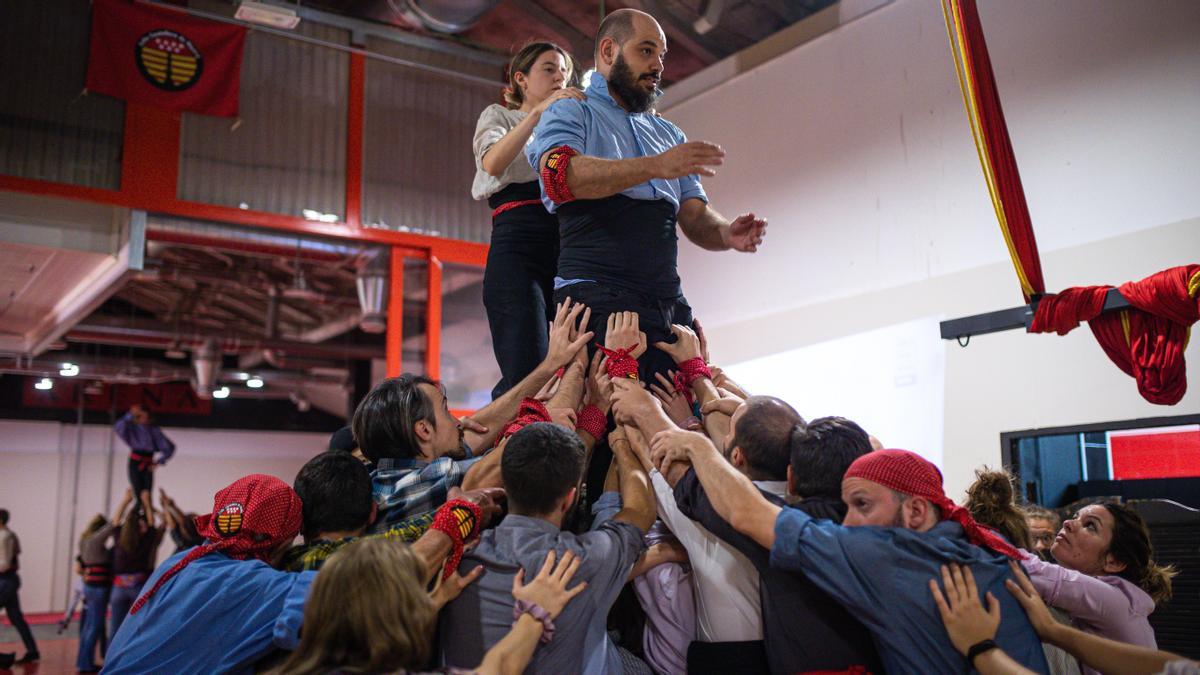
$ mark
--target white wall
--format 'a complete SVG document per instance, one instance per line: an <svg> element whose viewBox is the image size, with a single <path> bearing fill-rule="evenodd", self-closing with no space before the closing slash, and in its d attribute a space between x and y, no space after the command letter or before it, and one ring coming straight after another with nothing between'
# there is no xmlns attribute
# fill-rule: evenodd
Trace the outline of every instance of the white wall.
<svg viewBox="0 0 1200 675"><path fill-rule="evenodd" d="M97 512L109 513L128 485L126 466L129 449L104 426L84 425L78 488L75 492L77 427L67 423L0 420L0 507L11 511L10 527L21 537L22 605L27 612L61 611L69 584L78 533ZM272 474L291 484L298 470L311 457L327 448L328 434L167 428L165 432L179 446L173 459L155 475L155 489L164 488L183 509L204 513L211 510L214 493L237 478L252 473ZM160 563L175 550L168 536L159 551ZM107 461L110 438L113 450L110 475ZM110 504L106 504L106 478L109 483Z"/></svg>
<svg viewBox="0 0 1200 675"><path fill-rule="evenodd" d="M956 82L939 4L928 0L899 0L663 112L693 138L720 142L729 154L719 175L704 182L714 205L729 216L751 210L770 219L769 235L758 255L709 254L687 244L680 249L681 274L691 305L710 331L716 360L732 364L916 319L968 315L1018 305L1021 295L986 191ZM1120 283L1174 265L1200 261L1200 197L1194 158L1200 154L1200 2L1169 2L992 0L980 3L981 18L1040 247L1048 290L1093 283ZM1175 408L1152 406L1139 399L1134 382L1109 363L1086 328L1064 338L1009 333L975 338L968 350L946 343L944 463L952 497L968 485L973 467L999 461L999 432L1032 427L1197 412L1200 396L1194 390ZM1200 360L1195 340L1188 351L1195 369Z"/></svg>

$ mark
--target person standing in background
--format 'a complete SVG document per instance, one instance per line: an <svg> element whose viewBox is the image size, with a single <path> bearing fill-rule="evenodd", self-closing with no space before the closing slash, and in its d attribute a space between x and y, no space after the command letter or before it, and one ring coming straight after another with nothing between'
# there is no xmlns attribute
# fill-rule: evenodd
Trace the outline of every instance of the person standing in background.
<svg viewBox="0 0 1200 675"><path fill-rule="evenodd" d="M0 508L0 607L4 608L10 622L20 636L26 650L25 656L14 662L19 664L34 663L40 659L39 650L21 610L19 598L20 578L18 574L19 567L20 543L16 535L8 528L9 512ZM6 668L13 663L13 654L0 654L0 668Z"/></svg>

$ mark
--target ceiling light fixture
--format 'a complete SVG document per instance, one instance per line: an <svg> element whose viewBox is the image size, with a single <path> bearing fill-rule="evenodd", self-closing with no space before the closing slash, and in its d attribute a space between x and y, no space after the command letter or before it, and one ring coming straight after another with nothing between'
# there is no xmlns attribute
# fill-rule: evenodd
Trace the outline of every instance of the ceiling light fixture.
<svg viewBox="0 0 1200 675"><path fill-rule="evenodd" d="M49 390L53 388L53 380L47 377L43 377L40 381L34 384L35 389L44 391Z"/></svg>
<svg viewBox="0 0 1200 675"><path fill-rule="evenodd" d="M264 386L264 382L259 376L254 376L246 381L246 386L250 388L255 389L261 388Z"/></svg>
<svg viewBox="0 0 1200 675"><path fill-rule="evenodd" d="M78 365L67 362L61 364L60 375L66 377L72 377L76 376L80 373L80 369Z"/></svg>
<svg viewBox="0 0 1200 675"><path fill-rule="evenodd" d="M293 29L300 23L300 18L295 10L255 0L242 0L235 14L235 18L243 21L285 29Z"/></svg>
<svg viewBox="0 0 1200 675"><path fill-rule="evenodd" d="M219 388L212 391L212 397L215 399L224 399L230 397L231 390L227 386L223 386Z"/></svg>

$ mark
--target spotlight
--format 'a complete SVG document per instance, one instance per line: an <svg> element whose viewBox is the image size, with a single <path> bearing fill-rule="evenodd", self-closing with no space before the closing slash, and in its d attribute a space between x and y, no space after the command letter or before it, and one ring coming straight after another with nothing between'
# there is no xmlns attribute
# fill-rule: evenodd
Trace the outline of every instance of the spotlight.
<svg viewBox="0 0 1200 675"><path fill-rule="evenodd" d="M215 399L224 399L229 397L230 393L230 389L226 386L223 386L219 388L212 391L212 397Z"/></svg>
<svg viewBox="0 0 1200 675"><path fill-rule="evenodd" d="M39 382L35 383L34 387L38 390L49 390L53 388L53 380L47 377L43 377Z"/></svg>
<svg viewBox="0 0 1200 675"><path fill-rule="evenodd" d="M73 377L79 374L80 370L78 365L69 362L61 364L60 375L66 377Z"/></svg>
<svg viewBox="0 0 1200 675"><path fill-rule="evenodd" d="M255 389L261 388L264 386L264 382L259 376L254 376L249 378L246 382L246 386L250 388Z"/></svg>

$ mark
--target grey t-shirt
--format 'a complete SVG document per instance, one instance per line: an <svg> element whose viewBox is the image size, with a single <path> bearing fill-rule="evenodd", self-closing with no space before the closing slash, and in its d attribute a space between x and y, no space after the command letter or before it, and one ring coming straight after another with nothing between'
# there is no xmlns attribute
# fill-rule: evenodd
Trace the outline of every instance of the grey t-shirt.
<svg viewBox="0 0 1200 675"><path fill-rule="evenodd" d="M477 124L473 141L473 148L476 170L472 186L472 197L476 200L483 200L510 184L534 181L538 180L538 175L529 163L523 152L519 152L499 178L492 176L482 169L482 158L491 147L518 124L528 113L510 109L498 104L492 104L482 112Z"/></svg>
<svg viewBox="0 0 1200 675"><path fill-rule="evenodd" d="M621 673L617 650L606 635L605 624L607 613L626 581L632 567L644 547L642 533L632 524L605 519L582 536L563 531L545 520L509 514L496 529L485 531L477 547L465 554L458 570L463 574L483 563L486 573L443 609L439 620L443 664L470 669L480 664L486 651L508 634L513 622L512 580L518 568L524 567L526 584L534 578L552 548L560 555L569 549L581 558L581 564L570 585L586 580L588 587L568 604L556 620L553 642L539 646L525 672L559 675L566 673ZM605 493L611 499L617 493Z"/></svg>

